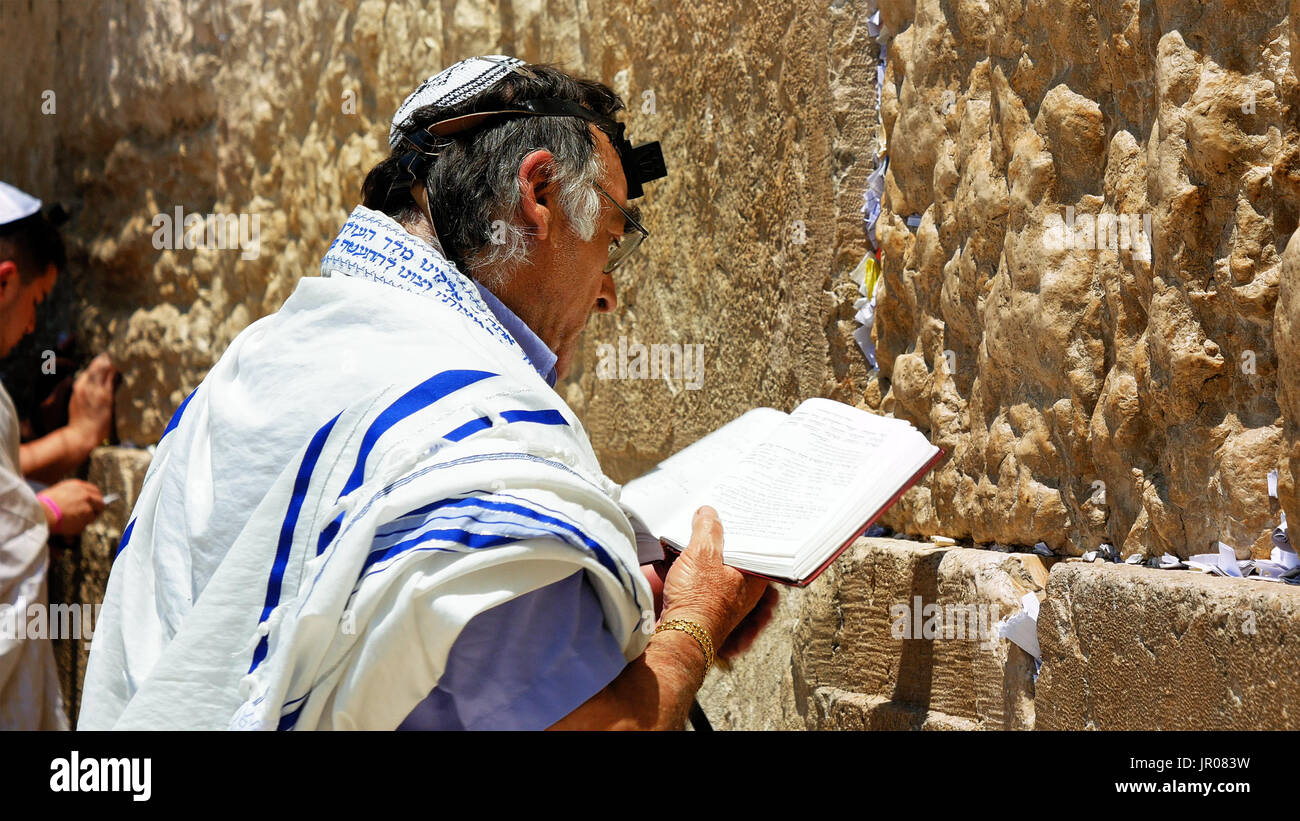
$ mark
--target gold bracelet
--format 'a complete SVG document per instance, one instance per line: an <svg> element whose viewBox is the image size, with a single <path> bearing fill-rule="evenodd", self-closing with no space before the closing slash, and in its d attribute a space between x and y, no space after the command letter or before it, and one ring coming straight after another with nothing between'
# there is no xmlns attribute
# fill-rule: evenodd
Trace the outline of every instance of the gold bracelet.
<svg viewBox="0 0 1300 821"><path fill-rule="evenodd" d="M671 619L660 624L655 630L656 634L665 630L677 630L686 633L694 638L700 646L705 656L706 663L705 674L713 666L716 656L713 643L707 631L696 622L685 619Z"/></svg>

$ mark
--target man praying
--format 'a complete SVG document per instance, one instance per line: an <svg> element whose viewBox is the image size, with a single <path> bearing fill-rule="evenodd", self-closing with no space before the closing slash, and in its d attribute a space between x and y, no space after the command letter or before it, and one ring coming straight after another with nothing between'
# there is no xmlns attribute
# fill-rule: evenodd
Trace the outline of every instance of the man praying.
<svg viewBox="0 0 1300 821"><path fill-rule="evenodd" d="M705 673L730 636L752 636L765 584L721 564L722 527L708 507L696 514L692 543L663 578L642 568L664 558L655 541L638 533L618 502L619 487L604 476L581 423L552 387L569 372L590 313L616 309L615 270L648 234L632 201L664 169L655 149L628 144L614 116L624 105L608 87L544 66L494 55L461 61L419 85L393 116L388 155L365 179L363 197L324 256L320 277L304 277L280 310L245 329L169 421L121 541L87 668L80 728L396 729L680 728Z"/></svg>

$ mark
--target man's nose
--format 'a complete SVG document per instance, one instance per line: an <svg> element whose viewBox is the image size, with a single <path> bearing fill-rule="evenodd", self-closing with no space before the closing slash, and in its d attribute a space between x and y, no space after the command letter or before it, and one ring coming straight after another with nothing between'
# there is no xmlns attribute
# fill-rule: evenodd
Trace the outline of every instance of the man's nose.
<svg viewBox="0 0 1300 821"><path fill-rule="evenodd" d="M616 309L617 305L616 289L612 275L608 273L604 273L601 290L596 301L595 309L599 312L605 313L612 312Z"/></svg>

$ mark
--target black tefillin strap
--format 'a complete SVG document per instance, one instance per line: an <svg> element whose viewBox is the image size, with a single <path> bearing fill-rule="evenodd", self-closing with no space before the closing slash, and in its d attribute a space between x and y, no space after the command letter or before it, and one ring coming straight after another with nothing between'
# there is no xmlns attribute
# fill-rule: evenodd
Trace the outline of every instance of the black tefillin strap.
<svg viewBox="0 0 1300 821"><path fill-rule="evenodd" d="M396 181L395 185L408 187L418 182L423 183L428 170L439 153L434 142L436 138L424 128L414 130L403 135L402 140L412 148L399 159L399 167L406 177Z"/></svg>
<svg viewBox="0 0 1300 821"><path fill-rule="evenodd" d="M619 156L627 183L627 199L634 199L643 195L643 183L666 177L666 167L658 141L634 146L626 139L624 124L598 114L572 101L552 99L529 99L503 109L473 112L435 122L422 129L416 129L402 137L413 148L400 159L400 166L410 177L407 185L422 177L438 153L434 143L437 138L448 138L503 117L575 117L594 124L607 134Z"/></svg>

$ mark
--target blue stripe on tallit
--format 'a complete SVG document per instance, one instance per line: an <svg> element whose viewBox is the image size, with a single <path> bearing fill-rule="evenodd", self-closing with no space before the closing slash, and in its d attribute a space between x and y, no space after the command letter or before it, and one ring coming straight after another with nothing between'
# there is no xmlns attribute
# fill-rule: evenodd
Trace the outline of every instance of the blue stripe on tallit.
<svg viewBox="0 0 1300 821"><path fill-rule="evenodd" d="M446 434L443 438L453 442L458 442L472 434L491 427L491 421L489 417L483 416L467 422Z"/></svg>
<svg viewBox="0 0 1300 821"><path fill-rule="evenodd" d="M305 696L301 704L291 712L282 716L277 725L277 731L285 731L292 730L306 703Z"/></svg>
<svg viewBox="0 0 1300 821"><path fill-rule="evenodd" d="M316 555L320 555L332 541L341 526L345 512L341 511L322 531L318 539Z"/></svg>
<svg viewBox="0 0 1300 821"><path fill-rule="evenodd" d="M413 388L393 403L373 421L363 437L353 470L340 494L340 498L355 490L363 481L367 457L376 443L385 432L404 419L438 401L459 389L497 374L484 371L466 370L449 370L440 373Z"/></svg>
<svg viewBox="0 0 1300 821"><path fill-rule="evenodd" d="M567 421L559 411L553 410L520 410L503 411L500 416L506 423L525 422L556 426L568 425ZM491 417L481 416L463 424L442 437L447 440L454 442L458 442L479 431L492 427Z"/></svg>
<svg viewBox="0 0 1300 821"><path fill-rule="evenodd" d="M547 425L568 425L564 417L558 410L514 410L502 412L501 416L507 423L520 422L528 422Z"/></svg>
<svg viewBox="0 0 1300 821"><path fill-rule="evenodd" d="M565 464L532 454L518 453L487 453L462 457L438 464L428 465L402 477L383 488L366 501L350 520L349 525L365 516L373 505L388 496L397 489L421 478L429 473L486 461L515 460L536 463L570 474L600 492L604 491L581 474ZM325 562L319 567L303 600L303 606L313 593L316 585L329 564L328 556ZM644 613L646 609L641 603L634 583L630 588L636 608ZM606 554L602 559L602 564L608 568L613 561ZM615 572L615 577L621 580L625 575Z"/></svg>
<svg viewBox="0 0 1300 821"><path fill-rule="evenodd" d="M114 555L114 561L125 549L131 537L136 520L132 519L127 525L122 534L117 551Z"/></svg>
<svg viewBox="0 0 1300 821"><path fill-rule="evenodd" d="M297 473L287 511L282 526L276 552L267 586L264 607L259 619L259 625L266 620L279 601L283 576L291 550L296 526L315 466L333 427L342 414L340 413L320 428L311 439ZM269 647L268 636L264 635L259 641L254 653L249 672L254 671L265 657Z"/></svg>
<svg viewBox="0 0 1300 821"><path fill-rule="evenodd" d="M586 547L581 537L545 522L538 522L531 516L509 511L504 512L493 510L479 497L458 499L453 503L439 503L433 510L439 515L409 516L395 522L411 523L410 526L377 532L369 555L374 556L384 552L401 541L437 522L446 522L440 529L458 528L463 530L476 523L486 526L515 527L531 527L534 532L539 526L544 528L539 534L549 538L558 538L577 547ZM484 513L512 516L517 518L481 518ZM466 508L482 508L482 510L470 510Z"/></svg>
<svg viewBox="0 0 1300 821"><path fill-rule="evenodd" d="M196 387L183 401L177 409L169 421L160 437L159 442L171 431L177 427L188 405L198 390Z"/></svg>
<svg viewBox="0 0 1300 821"><path fill-rule="evenodd" d="M436 541L455 544L468 549L478 549L495 547L519 541L523 539L551 535L540 531L529 532L528 535L516 535L497 533L483 533L454 528L425 531L417 536L394 545L386 549L373 552L368 556L361 570L359 578L370 576L369 569L374 565L413 551L425 542ZM451 548L432 546L421 549L449 552L463 552Z"/></svg>
<svg viewBox="0 0 1300 821"><path fill-rule="evenodd" d="M542 513L527 505L496 501L481 497L468 497L444 500L425 507L430 512L461 508L476 507L484 510L512 514L540 527L529 528L538 536L560 539L588 549L594 554L599 562L618 579L618 567L602 545L573 524ZM368 556L362 570L362 575L373 564L401 554L400 544L375 550ZM466 516L480 524L505 527L521 526L511 522L484 521L467 512ZM426 521L450 518L445 516L430 516ZM471 547L479 547L484 545L461 543ZM385 535L391 536L404 531L390 532ZM429 540L421 536L418 543ZM377 539L382 538L381 534L376 534Z"/></svg>
<svg viewBox="0 0 1300 821"><path fill-rule="evenodd" d="M429 504L411 511L389 523L389 528L377 531L375 535L375 544L386 547L385 539L414 531L431 521L467 517L474 518L472 513L462 512L449 515L449 511L475 507L485 510L517 516L526 520L550 526L554 531L576 538L575 545L598 549L600 545L585 534L571 522L546 515L540 511L555 512L518 497L509 497L525 503L522 505L494 500L494 495L486 491L479 491L482 495L452 498ZM393 525L411 525L393 529ZM435 512L443 514L435 516L427 515Z"/></svg>
<svg viewBox="0 0 1300 821"><path fill-rule="evenodd" d="M567 421L558 410L519 410L502 411L501 417L507 424L521 422L549 425L568 425ZM454 442L458 442L477 432L492 427L491 417L481 416L459 426L440 438ZM340 528L345 514L341 511L322 531L318 539L316 555L322 554L336 536Z"/></svg>

